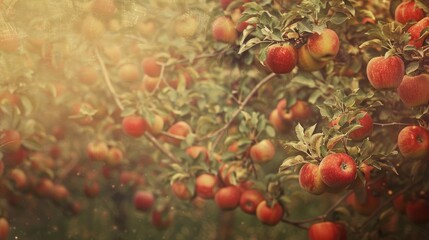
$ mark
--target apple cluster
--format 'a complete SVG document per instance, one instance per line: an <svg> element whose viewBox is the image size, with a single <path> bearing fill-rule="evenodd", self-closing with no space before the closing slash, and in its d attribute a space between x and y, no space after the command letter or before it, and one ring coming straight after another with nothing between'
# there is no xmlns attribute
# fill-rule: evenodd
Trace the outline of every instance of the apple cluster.
<svg viewBox="0 0 429 240"><path fill-rule="evenodd" d="M356 180L357 169L355 161L347 154L343 153L332 153L323 158L319 165L312 163L305 163L301 168L299 174L299 183L302 189L313 194L318 195L327 192L338 192L352 184Z"/></svg>

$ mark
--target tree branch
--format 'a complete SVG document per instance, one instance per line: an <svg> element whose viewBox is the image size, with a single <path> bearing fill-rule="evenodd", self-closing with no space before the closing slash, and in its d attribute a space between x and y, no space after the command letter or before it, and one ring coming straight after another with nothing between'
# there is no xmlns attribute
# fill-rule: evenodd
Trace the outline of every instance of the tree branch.
<svg viewBox="0 0 429 240"><path fill-rule="evenodd" d="M148 140L154 144L156 148L157 148L164 154L174 162L176 163L180 163L180 160L174 156L171 152L164 148L155 137L154 137L149 133L147 131L144 135Z"/></svg>

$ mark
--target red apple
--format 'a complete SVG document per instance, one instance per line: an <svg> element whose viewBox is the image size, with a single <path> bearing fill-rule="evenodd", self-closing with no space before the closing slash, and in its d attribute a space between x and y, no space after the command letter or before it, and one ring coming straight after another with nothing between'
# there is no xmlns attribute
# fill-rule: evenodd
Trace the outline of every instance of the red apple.
<svg viewBox="0 0 429 240"><path fill-rule="evenodd" d="M114 0L95 0L92 5L92 10L95 15L108 18L113 17L117 10L117 8Z"/></svg>
<svg viewBox="0 0 429 240"><path fill-rule="evenodd" d="M55 184L52 189L51 194L51 199L57 202L61 202L68 198L70 195L69 191L64 185L60 184Z"/></svg>
<svg viewBox="0 0 429 240"><path fill-rule="evenodd" d="M235 26L231 19L227 17L223 16L219 16L213 21L212 26L212 35L215 40L218 41L231 44L235 42L237 40L238 36Z"/></svg>
<svg viewBox="0 0 429 240"><path fill-rule="evenodd" d="M94 198L98 196L100 192L100 187L99 183L95 181L90 181L92 182L86 182L84 185L84 191L85 195L89 198Z"/></svg>
<svg viewBox="0 0 429 240"><path fill-rule="evenodd" d="M267 55L265 61L265 65L274 73L281 74L290 72L294 69L297 64L298 59L298 55L296 49L292 45L288 44L275 44L268 47L267 51Z"/></svg>
<svg viewBox="0 0 429 240"><path fill-rule="evenodd" d="M184 182L179 181L175 181L171 186L171 189L174 195L178 198L182 200L189 200L193 197L192 196L187 186Z"/></svg>
<svg viewBox="0 0 429 240"><path fill-rule="evenodd" d="M415 48L420 48L422 47L425 40L425 38L420 39L421 34L423 29L429 27L429 17L425 17L410 27L407 31L410 35L410 40L408 44L417 47Z"/></svg>
<svg viewBox="0 0 429 240"><path fill-rule="evenodd" d="M27 187L28 181L27 176L24 171L18 168L15 168L8 172L8 177L11 181L13 185L16 189L21 190L25 189Z"/></svg>
<svg viewBox="0 0 429 240"><path fill-rule="evenodd" d="M213 199L217 190L217 186L218 182L216 176L209 174L205 173L200 175L196 178L196 189L195 189L198 196L203 198L206 199Z"/></svg>
<svg viewBox="0 0 429 240"><path fill-rule="evenodd" d="M331 29L325 28L320 34L314 33L309 36L307 43L307 48L309 53L315 60L320 61L328 61L334 59L339 51L340 46L340 42L337 33Z"/></svg>
<svg viewBox="0 0 429 240"><path fill-rule="evenodd" d="M259 204L263 201L264 201L264 196L257 190L252 189L248 189L248 190L243 191L240 198L240 208L241 208L243 212L250 214L256 214L256 210Z"/></svg>
<svg viewBox="0 0 429 240"><path fill-rule="evenodd" d="M155 198L152 192L140 190L134 194L133 200L134 206L137 210L144 212L146 212L151 209L155 201Z"/></svg>
<svg viewBox="0 0 429 240"><path fill-rule="evenodd" d="M0 219L0 240L7 240L9 237L9 233L10 229L9 222L3 217L1 218Z"/></svg>
<svg viewBox="0 0 429 240"><path fill-rule="evenodd" d="M207 148L204 146L191 146L186 149L186 152L191 158L196 159L201 155L202 155L202 158L207 164L209 160L209 156Z"/></svg>
<svg viewBox="0 0 429 240"><path fill-rule="evenodd" d="M173 220L174 216L174 212L169 209L168 207L164 207L163 209L157 209L153 211L151 216L152 224L159 230L164 230L168 228L171 224Z"/></svg>
<svg viewBox="0 0 429 240"><path fill-rule="evenodd" d="M14 130L2 130L4 131L0 131L0 149L4 152L9 153L16 152L20 149L21 143L21 137L19 132Z"/></svg>
<svg viewBox="0 0 429 240"><path fill-rule="evenodd" d="M131 116L124 117L122 122L122 126L124 133L135 138L143 136L148 127L146 121L143 117L135 115L131 115Z"/></svg>
<svg viewBox="0 0 429 240"><path fill-rule="evenodd" d="M301 70L310 72L313 71L319 70L326 66L328 62L329 61L320 61L313 58L310 54L308 50L307 44L305 44L298 49L298 66Z"/></svg>
<svg viewBox="0 0 429 240"><path fill-rule="evenodd" d="M347 235L346 230L343 224L327 221L325 222L321 222L312 224L308 230L308 236L310 240L345 240L347 239Z"/></svg>
<svg viewBox="0 0 429 240"><path fill-rule="evenodd" d="M415 76L404 76L403 80L397 90L399 96L403 103L407 106L412 107L417 106L424 105L429 103L429 74L422 74Z"/></svg>
<svg viewBox="0 0 429 240"><path fill-rule="evenodd" d="M393 205L396 210L401 213L405 213L406 205L405 198L404 194L401 194L397 196L393 201Z"/></svg>
<svg viewBox="0 0 429 240"><path fill-rule="evenodd" d="M280 117L278 112L277 109L275 109L270 113L269 120L270 122L273 126L278 132L286 132L289 128L288 124Z"/></svg>
<svg viewBox="0 0 429 240"><path fill-rule="evenodd" d="M397 56L390 56L386 58L384 57L377 57L373 58L368 62L366 71L368 79L371 85L376 89L382 89L397 88L401 83L405 73L405 68L403 60Z"/></svg>
<svg viewBox="0 0 429 240"><path fill-rule="evenodd" d="M106 163L111 166L117 166L121 164L123 159L123 154L122 150L116 147L113 147L109 149L106 160Z"/></svg>
<svg viewBox="0 0 429 240"><path fill-rule="evenodd" d="M266 201L264 200L258 204L256 211L256 215L259 220L260 221L264 224L266 225L273 226L279 223L281 220L283 216L284 212L283 207L277 202L273 203L272 207L269 207Z"/></svg>
<svg viewBox="0 0 429 240"><path fill-rule="evenodd" d="M89 157L91 160L100 161L104 161L107 159L109 150L107 144L104 142L90 142L87 147L87 153Z"/></svg>
<svg viewBox="0 0 429 240"><path fill-rule="evenodd" d="M232 210L236 208L239 205L240 201L241 192L239 188L237 186L231 185L232 186L228 186L221 188L216 192L215 197L215 201L218 207L223 210Z"/></svg>
<svg viewBox="0 0 429 240"><path fill-rule="evenodd" d="M408 0L401 3L396 7L395 12L395 20L403 24L405 24L408 22L414 21L418 21L425 17L426 13L421 8L417 7L414 0Z"/></svg>
<svg viewBox="0 0 429 240"><path fill-rule="evenodd" d="M319 166L315 164L311 163L305 163L301 168L299 174L299 183L302 189L303 189L310 193L317 195L319 195L325 192L327 187L325 183L322 180L321 175L319 171Z"/></svg>
<svg viewBox="0 0 429 240"><path fill-rule="evenodd" d="M425 199L412 199L407 202L406 205L405 209L406 215L409 221L416 224L425 224L429 222L429 201Z"/></svg>
<svg viewBox="0 0 429 240"><path fill-rule="evenodd" d="M373 130L373 122L372 118L368 113L364 111L364 116L358 120L360 125L362 126L362 127L351 132L350 131L349 137L353 140L361 140L371 135L371 134Z"/></svg>
<svg viewBox="0 0 429 240"><path fill-rule="evenodd" d="M323 182L328 186L335 189L343 188L349 185L355 181L357 169L356 164L352 158L348 154L342 153L332 153L323 158L319 165L319 169Z"/></svg>
<svg viewBox="0 0 429 240"><path fill-rule="evenodd" d="M34 191L37 196L46 198L50 196L51 196L54 187L54 183L50 179L46 178L42 178L42 180L41 178L35 187L34 186Z"/></svg>
<svg viewBox="0 0 429 240"><path fill-rule="evenodd" d="M154 57L148 57L143 59L141 64L143 69L144 73L150 77L155 78L160 76L161 70L161 64L160 66L157 62L157 59Z"/></svg>
<svg viewBox="0 0 429 240"><path fill-rule="evenodd" d="M361 200L357 196L354 192L348 196L347 200L346 201L355 211L364 216L370 216L380 205L380 197L372 195L372 189L371 191L368 187L366 190L366 194L365 198Z"/></svg>
<svg viewBox="0 0 429 240"><path fill-rule="evenodd" d="M407 126L401 130L398 136L397 144L400 152L405 158L413 159L422 157L429 153L429 131L423 127L417 126Z"/></svg>
<svg viewBox="0 0 429 240"><path fill-rule="evenodd" d="M269 161L273 159L275 155L275 147L271 141L269 140L265 139L253 145L250 149L250 156L253 161L257 163L264 163Z"/></svg>
<svg viewBox="0 0 429 240"><path fill-rule="evenodd" d="M15 152L4 152L3 162L4 162L6 166L13 167L15 167L23 163L26 158L27 158L28 154L27 150L22 146Z"/></svg>
<svg viewBox="0 0 429 240"><path fill-rule="evenodd" d="M168 133L174 136L180 137L182 138L186 138L187 135L192 132L192 130L190 126L185 122L183 121L179 121L173 125L168 129ZM165 136L165 141L174 145L179 146L182 140L181 139L177 139L173 137L171 137Z"/></svg>

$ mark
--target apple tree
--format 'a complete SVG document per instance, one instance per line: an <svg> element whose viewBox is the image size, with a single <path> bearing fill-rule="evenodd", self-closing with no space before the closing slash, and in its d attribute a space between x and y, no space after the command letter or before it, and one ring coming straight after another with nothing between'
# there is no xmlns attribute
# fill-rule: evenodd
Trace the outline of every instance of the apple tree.
<svg viewBox="0 0 429 240"><path fill-rule="evenodd" d="M364 0L80 0L40 1L0 0L0 239L306 239L424 239L428 237L429 202L429 2L425 0Z"/></svg>

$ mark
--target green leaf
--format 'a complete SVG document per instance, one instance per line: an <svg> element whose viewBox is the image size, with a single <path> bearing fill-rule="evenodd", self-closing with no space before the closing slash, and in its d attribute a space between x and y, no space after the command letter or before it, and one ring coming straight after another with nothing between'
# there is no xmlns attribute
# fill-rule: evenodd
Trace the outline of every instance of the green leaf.
<svg viewBox="0 0 429 240"><path fill-rule="evenodd" d="M279 169L279 173L281 173L285 171L291 167L298 165L299 165L309 162L305 160L301 155L299 155L285 159L281 165L280 165Z"/></svg>
<svg viewBox="0 0 429 240"><path fill-rule="evenodd" d="M295 132L298 139L298 140L303 142L305 141L304 136L304 128L302 127L300 123L299 122L295 128Z"/></svg>

